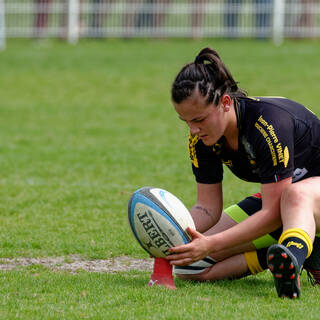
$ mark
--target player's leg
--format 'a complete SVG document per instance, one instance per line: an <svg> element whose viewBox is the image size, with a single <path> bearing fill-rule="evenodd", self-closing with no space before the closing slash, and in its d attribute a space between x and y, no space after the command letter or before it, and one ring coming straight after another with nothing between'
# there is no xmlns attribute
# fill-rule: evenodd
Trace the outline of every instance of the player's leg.
<svg viewBox="0 0 320 320"><path fill-rule="evenodd" d="M225 260L225 259L246 251L250 252L256 249L253 243L249 243L234 248L216 253L213 257L207 257L188 266L179 267L177 266L174 267L174 273L179 277L186 279L191 279L194 275L203 273L210 271L207 275L207 280L214 280L224 278L229 278L235 275L244 275L248 274L250 262L246 263L246 257L242 254L236 259ZM206 234L212 234L220 232L229 228L238 223L240 219L244 219L255 212L261 209L261 199L256 195L245 199L236 205L227 208L216 225L208 230ZM149 284L161 284L169 288L173 287L171 267L168 263L168 261L161 258L155 258L154 265L154 269ZM269 243L265 243L264 247L267 247ZM226 260L221 263L216 263L217 261L221 261ZM256 259L251 259L252 261L256 261ZM259 269L259 266L253 268ZM265 257L266 253L264 253L264 261ZM260 240L260 246L262 243Z"/></svg>
<svg viewBox="0 0 320 320"><path fill-rule="evenodd" d="M257 239L250 243L229 250L218 252L210 257L214 259L205 259L188 266L174 267L174 271L178 277L186 279L200 280L204 280L215 280L223 278L231 278L235 275L239 275L257 274L267 268L266 258L267 248L276 243L282 232L282 227L273 232ZM256 194L246 198L238 203L227 208L217 224L204 234L213 234L227 229L240 222L261 209L262 203L260 194ZM310 272L314 278L315 283L320 283L320 251L315 250L305 262L306 270ZM315 238L314 247L320 248L320 238ZM238 258L233 258L233 256L238 256Z"/></svg>
<svg viewBox="0 0 320 320"><path fill-rule="evenodd" d="M252 243L249 243L216 253L211 256L187 266L175 266L174 271L177 276L184 279L203 280L215 280L225 278L230 278L241 275L255 274L264 270L267 268L266 259L266 248L276 242L281 233L281 229L277 231L256 240ZM220 232L227 229L240 222L261 209L262 203L259 193L246 198L238 203L227 208L219 221L215 226L208 230L205 234L212 234Z"/></svg>
<svg viewBox="0 0 320 320"><path fill-rule="evenodd" d="M315 233L320 231L320 177L313 177L293 184L284 190L281 200L281 217L283 225L283 232L279 240L279 244L271 246L267 256L269 268L274 276L275 284L279 297L284 297L295 298L300 295L299 273L305 261L312 254Z"/></svg>
<svg viewBox="0 0 320 320"><path fill-rule="evenodd" d="M243 254L239 254L228 258L222 261L215 263L210 267L203 269L202 273L197 273L197 270L193 269L195 271L183 269L184 268L180 269L177 267L174 268L176 276L181 279L187 280L198 281L214 281L218 280L227 279L239 278L248 275L249 271L247 263L245 258Z"/></svg>
<svg viewBox="0 0 320 320"><path fill-rule="evenodd" d="M224 260L216 262L213 260L200 261L189 266L181 267L175 267L174 270L178 278L201 281L211 281L244 277L250 275L255 275L267 269L267 252L269 247L262 248L229 257ZM313 244L314 249L309 258L305 260L304 267L308 273L309 278L314 285L320 285L320 238L316 237Z"/></svg>
<svg viewBox="0 0 320 320"><path fill-rule="evenodd" d="M225 230L239 223L255 213L261 209L262 205L262 201L260 193L258 193L244 199L238 203L229 207L225 209L218 223L203 234L208 235L215 234ZM267 247L277 242L277 240L280 236L283 228L280 228L275 231L269 234L263 236L255 240L251 243L247 243L228 249L217 252L212 256L215 260L220 261L237 254L254 250Z"/></svg>
<svg viewBox="0 0 320 320"><path fill-rule="evenodd" d="M312 284L315 285L320 285L320 233L317 233L313 243L313 250L311 254L305 261L303 265L303 267L306 271L309 279Z"/></svg>
<svg viewBox="0 0 320 320"><path fill-rule="evenodd" d="M235 255L218 262L214 263L211 267L207 268L203 268L202 273L197 273L200 271L195 268L185 269L182 267L175 267L175 272L178 278L187 280L200 281L213 281L225 279L230 279L241 278L250 275L254 275L263 271L267 269L266 255L268 248L263 248L257 250Z"/></svg>

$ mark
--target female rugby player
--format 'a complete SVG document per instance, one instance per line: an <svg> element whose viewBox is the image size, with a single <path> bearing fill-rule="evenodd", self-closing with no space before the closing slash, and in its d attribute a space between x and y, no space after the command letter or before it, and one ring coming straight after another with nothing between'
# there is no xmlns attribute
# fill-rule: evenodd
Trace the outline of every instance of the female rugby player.
<svg viewBox="0 0 320 320"><path fill-rule="evenodd" d="M238 253L247 252L255 249L254 241L282 227L282 231L278 243L271 246L267 253L267 264L274 277L276 290L280 297L296 298L300 295L299 272L305 261L311 254L316 232L320 232L320 120L304 106L285 98L249 98L243 90L239 88L233 77L216 52L208 47L199 53L194 62L184 66L178 74L172 86L172 100L179 118L187 124L190 130L189 145L189 152L197 185L197 203L191 210L197 230L188 230L193 239L191 243L171 249L171 254L167 258L172 265L179 266L189 265L204 258L209 255L234 256ZM226 215L221 216L222 208L222 190L223 170L223 163L237 176L245 181L261 183L261 208L238 223Z"/></svg>

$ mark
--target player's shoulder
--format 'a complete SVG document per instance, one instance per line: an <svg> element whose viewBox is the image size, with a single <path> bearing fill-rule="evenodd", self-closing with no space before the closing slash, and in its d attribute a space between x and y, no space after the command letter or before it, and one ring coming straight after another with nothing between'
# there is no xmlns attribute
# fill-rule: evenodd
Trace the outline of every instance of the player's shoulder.
<svg viewBox="0 0 320 320"><path fill-rule="evenodd" d="M286 117L292 117L295 112L296 112L298 103L284 97L247 97L241 99L242 109L245 116L245 120L250 122L254 122L263 117L271 121L279 121L280 117L283 121Z"/></svg>
<svg viewBox="0 0 320 320"><path fill-rule="evenodd" d="M249 96L247 97L240 98L240 101L248 108L254 108L260 110L266 108L266 109L279 108L293 105L292 106L297 104L298 103L285 97L277 96Z"/></svg>
<svg viewBox="0 0 320 320"><path fill-rule="evenodd" d="M243 116L241 122L242 134L247 137L247 139L253 143L258 144L266 139L266 141L270 141L271 137L275 143L278 141L278 135L282 135L284 134L293 128L294 118L288 106L290 102L288 99L280 97L252 97L254 98L247 97L243 102Z"/></svg>
<svg viewBox="0 0 320 320"><path fill-rule="evenodd" d="M301 104L285 97L277 96L256 96L252 97L248 96L250 97L240 98L245 108L250 110L252 112L256 111L257 112L282 112L280 111L287 112L292 112L292 110L296 110L300 108L298 107L305 109L305 107Z"/></svg>

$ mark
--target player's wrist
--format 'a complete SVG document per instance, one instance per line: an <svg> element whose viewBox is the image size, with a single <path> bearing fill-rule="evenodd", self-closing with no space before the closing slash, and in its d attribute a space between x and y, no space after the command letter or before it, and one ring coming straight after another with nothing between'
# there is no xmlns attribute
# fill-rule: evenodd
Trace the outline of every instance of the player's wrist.
<svg viewBox="0 0 320 320"><path fill-rule="evenodd" d="M224 249L224 243L222 240L222 239L219 234L215 234L207 237L208 241L208 246L209 250L208 254L210 254L221 250Z"/></svg>

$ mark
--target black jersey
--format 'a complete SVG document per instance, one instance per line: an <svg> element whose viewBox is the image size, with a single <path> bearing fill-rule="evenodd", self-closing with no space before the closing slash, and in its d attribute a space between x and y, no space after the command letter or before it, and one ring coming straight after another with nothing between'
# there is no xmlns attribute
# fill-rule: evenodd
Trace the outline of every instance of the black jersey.
<svg viewBox="0 0 320 320"><path fill-rule="evenodd" d="M293 182L312 176L320 176L320 120L309 110L300 104L285 98L262 98L238 98L234 100L239 130L238 151L231 151L226 147L223 136L214 146L207 146L196 136L189 136L189 152L196 181L200 183L217 183L223 180L223 163L236 175L245 181L267 183L276 182L289 177L293 177Z"/></svg>

